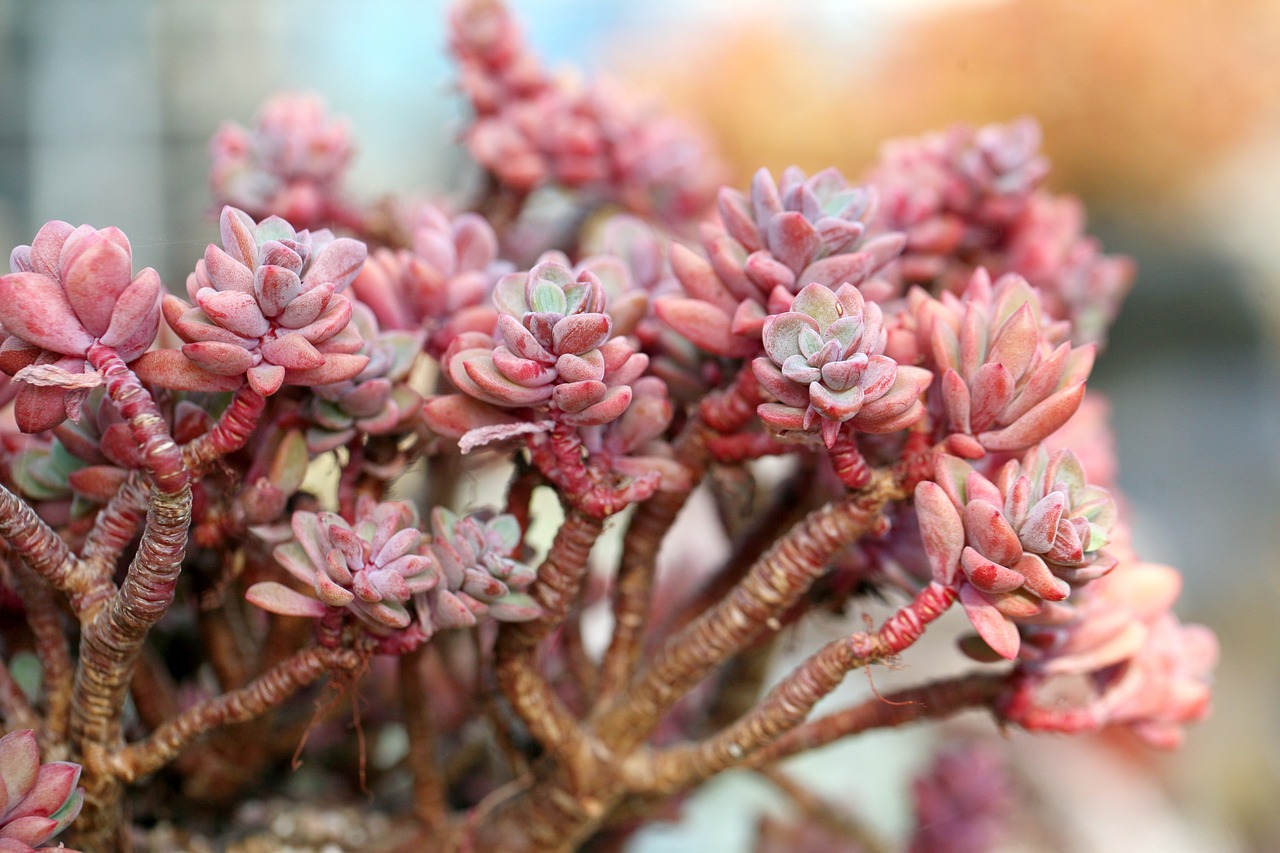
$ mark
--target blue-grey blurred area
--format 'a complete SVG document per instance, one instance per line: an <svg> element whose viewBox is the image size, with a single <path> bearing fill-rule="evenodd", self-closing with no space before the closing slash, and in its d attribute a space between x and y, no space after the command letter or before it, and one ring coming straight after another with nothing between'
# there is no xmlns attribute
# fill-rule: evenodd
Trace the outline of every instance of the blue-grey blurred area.
<svg viewBox="0 0 1280 853"><path fill-rule="evenodd" d="M121 227L132 241L136 268L154 265L171 288L179 287L215 233L207 185L208 140L222 120L248 124L265 97L280 90L315 91L352 124L358 147L350 187L360 199L389 194L429 196L453 192L467 179L467 162L453 144L462 118L445 51L444 2L417 0L0 0L0 249L27 242L47 219ZM1280 849L1280 668L1274 658L1280 638L1280 392L1275 359L1280 319L1280 207L1280 119L1273 115L1248 148L1204 181L1204 191L1179 209L1129 212L1113 205L1093 227L1110 250L1136 256L1140 278L1090 384L1111 398L1120 462L1120 480L1133 514L1136 543L1145 558L1178 566L1187 577L1181 615L1211 624L1224 642L1214 720L1193 730L1186 751L1168 762L1183 817L1215 828L1233 849ZM894 33L894 3L771 4L730 2L517 0L527 35L549 64L609 68L611 39L624 34L631 52L641 43L656 63L671 62L667 44L709 38L750 5L791 27L808 13L813 31L842 33L847 48L871 50ZM915 12L941 3L913 2Z"/></svg>

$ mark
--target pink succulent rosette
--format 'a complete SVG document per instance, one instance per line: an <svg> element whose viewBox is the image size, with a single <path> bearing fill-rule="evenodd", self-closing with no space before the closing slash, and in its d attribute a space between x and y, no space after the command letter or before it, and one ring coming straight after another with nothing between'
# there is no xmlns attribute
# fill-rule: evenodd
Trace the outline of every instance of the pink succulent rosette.
<svg viewBox="0 0 1280 853"><path fill-rule="evenodd" d="M536 571L511 557L519 548L522 539L520 526L513 516L505 514L488 517L482 514L459 517L443 507L433 509L431 521L432 535L425 551L441 578L440 583L415 595L413 603L421 628L428 638L437 631L475 626L483 618L506 622L528 621L541 615L541 609L525 591L536 578Z"/></svg>
<svg viewBox="0 0 1280 853"><path fill-rule="evenodd" d="M460 334L444 356L444 369L464 396L451 395L428 401L425 410L428 425L440 433L460 437L474 429L495 428L485 439L504 437L506 426L531 419L500 411L506 409L532 410L566 426L597 426L615 420L625 412L632 399L632 383L641 377L649 361L624 337L612 335L613 321L607 312L605 290L599 278L588 270L575 273L557 260L544 260L527 273L512 274L499 282L493 298L499 312L498 339L478 333Z"/></svg>
<svg viewBox="0 0 1280 853"><path fill-rule="evenodd" d="M416 211L411 250L379 249L373 253L351 285L352 294L370 307L383 329L427 332L426 350L438 358L461 332L492 331L497 316L489 300L496 281L513 269L509 262L498 260L498 240L487 220L468 212L452 218L435 206L425 205Z"/></svg>
<svg viewBox="0 0 1280 853"><path fill-rule="evenodd" d="M990 452L1021 452L1039 443L1063 425L1079 407L1094 360L1096 345L1073 347L1065 341L1066 324L1051 321L1042 310L1038 292L1018 275L1006 275L993 285L985 269L977 269L962 294L943 293L937 300L916 287L907 297L925 363L939 375L939 421L950 452L974 460Z"/></svg>
<svg viewBox="0 0 1280 853"><path fill-rule="evenodd" d="M14 401L16 422L21 430L32 433L50 429L69 417L77 419L86 393L97 384L86 361L89 350L96 343L113 349L125 363L135 360L154 342L159 326L162 285L158 275L149 267L133 276L131 250L127 237L117 228L96 229L85 224L77 228L65 222L53 220L41 228L30 246L18 246L11 255L11 273L0 278L0 368L19 381Z"/></svg>
<svg viewBox="0 0 1280 853"><path fill-rule="evenodd" d="M944 132L890 142L867 180L882 196L874 224L876 230L905 232L908 242L901 257L885 267L884 276L900 285L920 284L935 292L963 290L974 268L985 267L995 275L1018 273L1040 290L1046 312L1056 320L1070 320L1069 334L1075 343L1102 342L1134 278L1134 265L1128 257L1103 255L1098 240L1084 233L1084 211L1078 198L1051 195L1040 187L1048 171L1048 161L1039 153L1040 131L1033 119L1021 119L1006 125L956 126Z"/></svg>
<svg viewBox="0 0 1280 853"><path fill-rule="evenodd" d="M346 121L330 119L321 100L313 95L286 93L271 98L259 109L254 126L248 129L233 123L223 124L209 145L212 158L210 186L217 201L244 210L257 219L275 215L306 228L320 227L330 221L341 207L341 185L354 150Z"/></svg>
<svg viewBox="0 0 1280 853"><path fill-rule="evenodd" d="M358 354L364 343L349 323L353 307L341 292L356 276L367 255L364 244L349 238L335 238L327 231L299 232L279 217L270 217L257 224L243 212L227 206L219 217L223 246L210 245L186 283L189 302L167 294L162 307L167 323L185 343L180 350L158 350L147 354L133 367L141 378L172 389L204 391L232 390L246 380L254 392L266 398L285 385L321 385L349 380L366 368L369 356Z"/></svg>
<svg viewBox="0 0 1280 853"><path fill-rule="evenodd" d="M9 732L0 739L0 853L30 853L34 850L60 849L75 853L59 845L55 848L43 846L76 818L80 811L85 791L77 786L81 772L80 765L68 762L41 763L39 749L33 732L29 729Z"/></svg>
<svg viewBox="0 0 1280 853"><path fill-rule="evenodd" d="M1067 617L1051 624L1023 626L1024 642L1019 664L1031 684L1042 682L1051 685L1057 676L1087 676L1093 691L1080 706L1085 716L1084 728L1124 724L1153 746L1172 749L1182 743L1185 725L1204 719L1209 714L1211 675L1218 659L1218 642L1212 631L1200 624L1183 625L1171 611L1182 587L1179 572L1165 565L1126 560L1108 575L1084 588Z"/></svg>
<svg viewBox="0 0 1280 853"><path fill-rule="evenodd" d="M999 752L991 745L977 741L948 747L940 751L929 768L912 782L915 827L906 853L978 853L993 850L1012 825L1016 807L1016 800L1011 775Z"/></svg>
<svg viewBox="0 0 1280 853"><path fill-rule="evenodd" d="M983 641L1000 656L1013 660L1020 648L1019 621L1062 618L1054 603L1066 600L1075 589L1108 573L1117 561L1103 550L1116 517L1116 506L1108 491L1089 484L1078 461L1069 450L1051 455L1039 450L1030 452L1022 463L1012 460L1000 468L993 482L960 458L941 454L935 465L934 479L916 485L915 502L922 539L935 582L958 588L960 601Z"/></svg>
<svg viewBox="0 0 1280 853"><path fill-rule="evenodd" d="M925 414L920 395L933 378L927 369L900 365L883 354L886 338L880 306L865 300L855 286L844 284L834 291L822 284L809 284L795 298L789 311L766 318L763 331L765 356L753 360L752 367L759 385L780 402L759 405L758 414L769 428L783 437L794 437L819 431L825 444L831 448L844 425L865 433L889 433L905 428Z"/></svg>
<svg viewBox="0 0 1280 853"><path fill-rule="evenodd" d="M380 634L408 627L411 615L405 605L413 595L434 586L440 580L431 560L418 552L424 536L418 529L417 510L408 502L377 502L365 496L357 503L354 524L335 513L294 512L291 521L294 539L276 547L274 557L293 577L312 588L314 600L272 580L253 585L246 595L251 602L269 611L289 615L324 616L328 608L348 608L370 629Z"/></svg>
<svg viewBox="0 0 1280 853"><path fill-rule="evenodd" d="M659 317L704 350L729 358L757 355L765 317L788 310L792 298L802 287L815 282L833 289L844 282L858 286L901 251L904 239L896 233L866 239L868 221L875 208L875 192L865 187L850 186L836 169L828 169L809 177L793 166L785 171L779 184L766 169L757 172L749 195L723 187L719 197L719 221L704 228L702 240L706 258L675 243L671 250L671 264L688 297L669 297L656 303Z"/></svg>
<svg viewBox="0 0 1280 853"><path fill-rule="evenodd" d="M997 243L1025 208L1031 193L1042 183L1050 168L1047 160L1039 153L1040 129L1032 119L1022 119L1006 125L989 125L979 128L958 124L943 132L886 142L880 161L867 178L882 200L874 219L877 229L904 232L907 243L900 259L889 266L886 274L897 280L926 284L941 281L944 289L962 287L973 265L982 262L977 256Z"/></svg>

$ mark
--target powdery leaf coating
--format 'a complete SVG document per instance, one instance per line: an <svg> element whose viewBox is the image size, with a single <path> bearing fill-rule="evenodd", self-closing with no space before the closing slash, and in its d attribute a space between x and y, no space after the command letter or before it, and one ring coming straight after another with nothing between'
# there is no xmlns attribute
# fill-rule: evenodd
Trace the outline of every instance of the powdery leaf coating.
<svg viewBox="0 0 1280 853"><path fill-rule="evenodd" d="M55 220L42 227L30 246L18 246L11 254L11 273L0 278L0 369L19 380L14 412L21 430L34 433L52 428L68 417L77 417L87 389L94 385L84 357L95 341L111 347L127 362L135 360L154 342L159 326L162 285L156 272L148 267L132 277L130 244L119 228L96 229L85 224L77 228ZM58 370L61 381L39 381L30 372L16 378L18 371L36 365Z"/></svg>
<svg viewBox="0 0 1280 853"><path fill-rule="evenodd" d="M1002 467L993 482L982 476L963 460L943 454L936 462L933 482L921 482L914 491L921 535L936 582L959 587L960 599L983 640L1001 656L1012 660L1020 649L1016 622L1041 614L1046 602L1060 602L1071 596L1074 590L1106 574L1117 562L1102 550L1116 519L1115 505L1108 492L1087 483L1078 462L1067 450L1051 456L1040 450Z"/></svg>
<svg viewBox="0 0 1280 853"><path fill-rule="evenodd" d="M903 238L889 233L864 242L865 226L875 207L874 190L849 186L836 170L829 169L809 177L794 167L784 171L780 185L765 168L756 173L749 196L727 187L719 195L719 223L704 227L702 239L705 259L682 247L672 247L672 266L689 299L673 297L658 301L658 316L701 348L721 356L740 357L757 353L765 317L787 309L778 307L812 283L834 289L843 284L859 285L901 251Z"/></svg>
<svg viewBox="0 0 1280 853"><path fill-rule="evenodd" d="M223 247L210 246L187 282L187 294L196 306L173 295L164 299L164 317L185 344L181 352L192 364L184 367L170 355L151 353L134 367L143 379L177 390L225 390L229 380L243 376L257 394L269 397L285 385L317 385L348 381L366 369L370 357L358 352L364 344L356 330L348 330L353 307L341 292L357 274L366 254L364 244L348 238L335 238L328 232L298 232L277 216L256 223L242 211L225 206L220 218Z"/></svg>
<svg viewBox="0 0 1280 853"><path fill-rule="evenodd" d="M548 257L527 272L507 276L497 283L493 299L498 312L497 339L480 333L459 334L444 355L443 367L456 387L465 395L490 406L502 408L531 408L549 414L554 421L574 426L597 426L620 418L632 399L631 383L640 378L649 362L625 337L612 337L613 323L607 310L608 298L601 280L587 268L576 273L555 257ZM445 433L458 432L446 421L432 422L433 415L451 416L463 410L456 405L444 403L427 406L428 425ZM498 421L472 406L467 417L480 417L473 427L488 426Z"/></svg>
<svg viewBox="0 0 1280 853"><path fill-rule="evenodd" d="M762 336L766 357L754 359L752 367L760 386L780 402L761 405L757 414L777 433L809 432L817 425L828 448L833 444L842 423L867 433L893 432L910 425L925 414L919 395L933 377L925 370L913 367L902 368L883 354L886 338L879 306L865 301L857 288L845 283L836 292L820 284L810 284L797 293L788 312L769 316L764 325Z"/></svg>

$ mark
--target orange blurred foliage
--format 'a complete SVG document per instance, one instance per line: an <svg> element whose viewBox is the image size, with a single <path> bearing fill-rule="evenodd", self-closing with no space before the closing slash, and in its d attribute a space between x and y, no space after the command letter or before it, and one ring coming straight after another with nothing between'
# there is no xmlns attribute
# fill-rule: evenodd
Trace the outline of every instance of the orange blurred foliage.
<svg viewBox="0 0 1280 853"><path fill-rule="evenodd" d="M1179 200L1213 164L1239 145L1280 102L1280 5L1268 0L1015 0L996 4L964 5L907 18L876 56L855 64L821 38L782 31L754 19L696 45L696 55L662 63L669 72L637 71L675 104L702 117L736 172L738 186L761 164L777 170L794 163L809 171L833 164L852 177L863 173L885 138L915 134L957 122L978 124L1029 115L1039 119L1054 168L1050 186L1081 194L1092 205L1153 208Z"/></svg>

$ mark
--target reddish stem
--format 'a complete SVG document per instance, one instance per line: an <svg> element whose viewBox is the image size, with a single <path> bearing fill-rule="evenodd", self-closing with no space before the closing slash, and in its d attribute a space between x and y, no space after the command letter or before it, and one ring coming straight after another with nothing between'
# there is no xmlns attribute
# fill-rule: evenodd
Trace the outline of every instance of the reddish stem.
<svg viewBox="0 0 1280 853"><path fill-rule="evenodd" d="M738 432L756 417L756 409L763 401L755 375L748 360L742 365L732 385L727 388L708 395L700 404L698 412L702 422L715 431L726 435Z"/></svg>
<svg viewBox="0 0 1280 853"><path fill-rule="evenodd" d="M859 449L855 433L847 425L838 432L836 440L829 449L830 458L837 476L849 489L858 490L864 488L870 481L872 472Z"/></svg>

